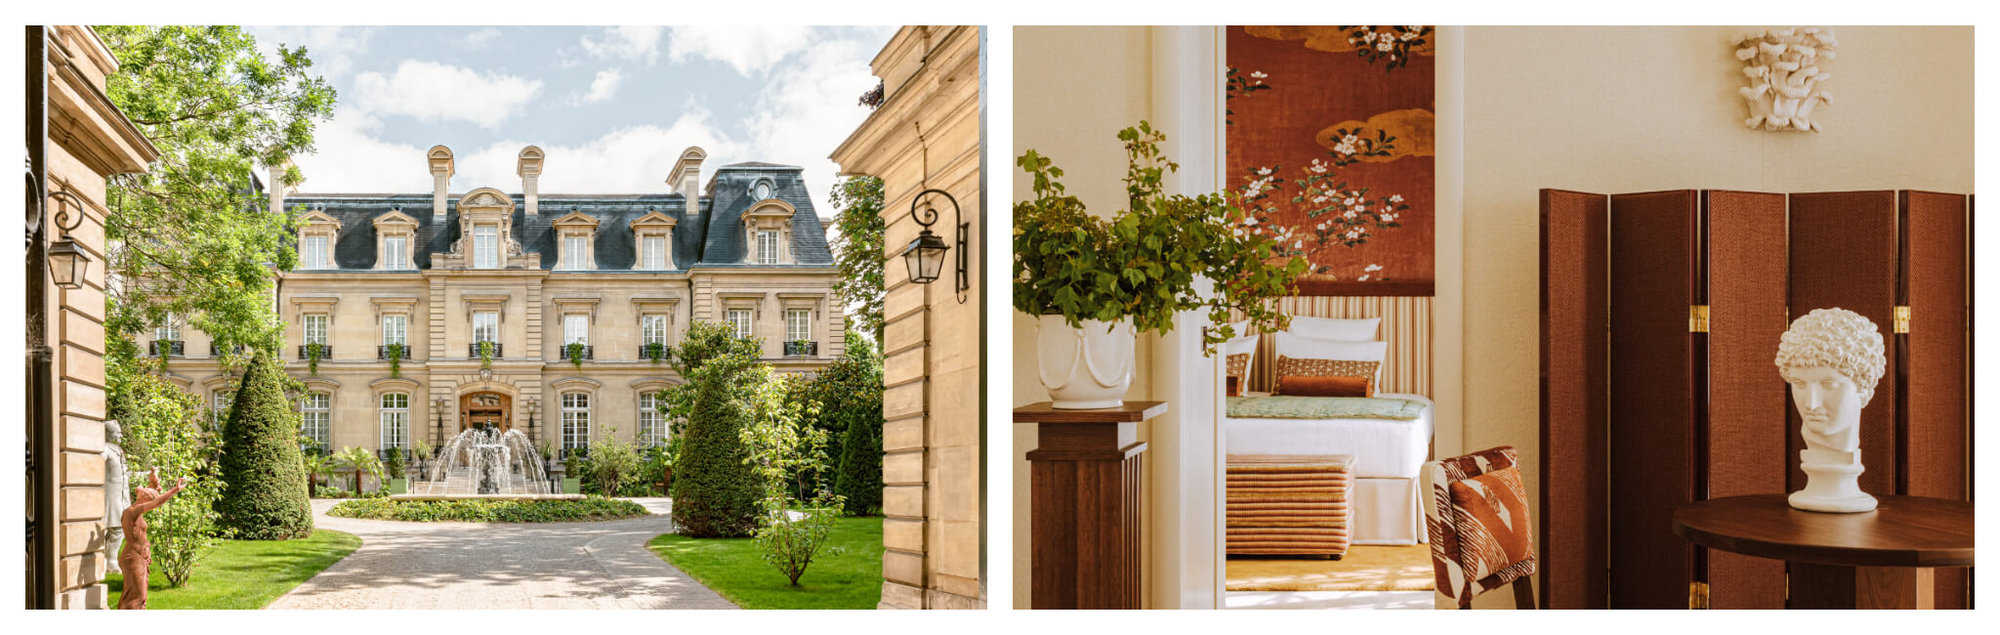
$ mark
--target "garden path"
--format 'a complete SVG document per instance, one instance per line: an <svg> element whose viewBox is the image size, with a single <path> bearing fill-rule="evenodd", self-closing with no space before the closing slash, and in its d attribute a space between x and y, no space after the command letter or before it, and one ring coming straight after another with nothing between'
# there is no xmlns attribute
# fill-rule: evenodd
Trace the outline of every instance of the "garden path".
<svg viewBox="0 0 2000 635"><path fill-rule="evenodd" d="M646 549L649 539L672 530L668 499L633 499L655 513L647 517L601 522L519 524L446 522L424 523L336 518L325 514L337 500L313 500L316 527L353 533L364 540L359 549L268 605L272 609L735 609L734 605Z"/></svg>

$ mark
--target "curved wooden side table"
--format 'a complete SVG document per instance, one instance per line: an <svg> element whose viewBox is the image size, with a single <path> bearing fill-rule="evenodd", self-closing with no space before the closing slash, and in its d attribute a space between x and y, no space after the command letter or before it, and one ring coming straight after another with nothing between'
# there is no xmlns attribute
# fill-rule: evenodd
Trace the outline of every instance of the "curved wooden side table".
<svg viewBox="0 0 2000 635"><path fill-rule="evenodd" d="M1788 609L1857 608L1930 608L1934 607L1932 567L1970 567L1973 563L1973 505L1969 502L1910 496L1878 496L1878 508L1871 512L1844 514L1801 511L1788 506L1785 494L1763 494L1713 499L1680 505L1674 513L1674 532L1688 541L1715 549L1788 562Z"/></svg>

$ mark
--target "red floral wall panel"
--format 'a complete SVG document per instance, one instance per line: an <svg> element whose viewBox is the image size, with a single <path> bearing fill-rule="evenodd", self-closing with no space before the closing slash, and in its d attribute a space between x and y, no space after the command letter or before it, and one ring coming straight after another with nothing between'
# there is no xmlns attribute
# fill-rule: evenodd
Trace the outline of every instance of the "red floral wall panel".
<svg viewBox="0 0 2000 635"><path fill-rule="evenodd" d="M1249 229L1279 237L1289 257L1307 258L1313 265L1300 287L1300 295L1372 295L1364 284L1413 283L1427 287L1434 282L1434 28L1425 26L1235 26L1227 28L1227 166L1230 186L1243 195L1253 217Z"/></svg>

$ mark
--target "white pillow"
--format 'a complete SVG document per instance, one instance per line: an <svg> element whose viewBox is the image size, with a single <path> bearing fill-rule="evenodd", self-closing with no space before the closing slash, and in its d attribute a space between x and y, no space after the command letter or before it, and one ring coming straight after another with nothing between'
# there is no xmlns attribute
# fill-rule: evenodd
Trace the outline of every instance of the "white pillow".
<svg viewBox="0 0 2000 635"><path fill-rule="evenodd" d="M1341 341L1375 341L1381 317L1351 319L1302 316L1292 316L1289 332L1308 337Z"/></svg>
<svg viewBox="0 0 2000 635"><path fill-rule="evenodd" d="M1291 358L1366 361L1378 362L1375 378L1376 386L1380 385L1381 363L1386 359L1386 341L1343 341L1303 336L1292 332L1276 333L1276 351L1278 355Z"/></svg>

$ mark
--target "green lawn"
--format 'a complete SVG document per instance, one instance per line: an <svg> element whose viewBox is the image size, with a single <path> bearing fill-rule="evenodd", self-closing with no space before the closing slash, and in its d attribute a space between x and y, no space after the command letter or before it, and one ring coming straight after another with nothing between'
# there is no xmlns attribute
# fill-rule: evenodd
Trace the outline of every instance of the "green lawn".
<svg viewBox="0 0 2000 635"><path fill-rule="evenodd" d="M828 556L824 551L816 557L796 587L791 587L784 573L764 562L755 542L749 538L690 538L674 534L662 534L649 542L649 549L735 604L747 609L874 609L879 602L882 583L881 565L883 554L881 517L839 518L826 546L843 548L842 554Z"/></svg>
<svg viewBox="0 0 2000 635"><path fill-rule="evenodd" d="M361 545L361 539L351 534L320 528L307 538L281 541L221 540L201 561L186 584L180 588L166 588L167 582L157 569L150 574L148 608L153 609L259 609L349 554ZM122 594L122 575L109 575L106 582L114 607Z"/></svg>

